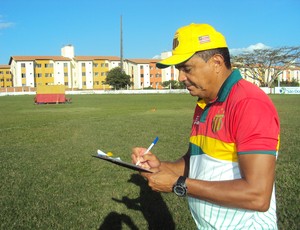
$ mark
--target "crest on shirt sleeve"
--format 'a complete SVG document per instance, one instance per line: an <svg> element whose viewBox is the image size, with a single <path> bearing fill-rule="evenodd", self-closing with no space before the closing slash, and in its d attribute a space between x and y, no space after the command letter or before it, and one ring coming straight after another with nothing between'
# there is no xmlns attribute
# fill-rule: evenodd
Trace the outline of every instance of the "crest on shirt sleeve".
<svg viewBox="0 0 300 230"><path fill-rule="evenodd" d="M222 107L214 117L212 123L212 131L215 133L219 131L222 127L223 126L224 110Z"/></svg>

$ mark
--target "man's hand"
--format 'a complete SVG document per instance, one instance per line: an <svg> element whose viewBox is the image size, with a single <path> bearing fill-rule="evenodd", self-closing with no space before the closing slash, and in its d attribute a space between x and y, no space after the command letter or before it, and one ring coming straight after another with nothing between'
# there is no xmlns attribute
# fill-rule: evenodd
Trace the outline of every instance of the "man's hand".
<svg viewBox="0 0 300 230"><path fill-rule="evenodd" d="M137 148L133 148L131 157L132 159L132 163L136 164L139 160L139 166L143 168L150 169L155 172L159 167L161 164L160 160L153 154L150 152L149 152L146 154L144 154L146 150L145 148L139 147L135 147Z"/></svg>

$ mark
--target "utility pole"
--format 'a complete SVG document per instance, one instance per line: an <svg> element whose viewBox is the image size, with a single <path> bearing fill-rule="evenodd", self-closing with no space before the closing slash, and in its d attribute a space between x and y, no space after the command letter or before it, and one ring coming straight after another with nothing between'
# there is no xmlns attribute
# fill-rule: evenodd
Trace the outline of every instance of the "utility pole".
<svg viewBox="0 0 300 230"><path fill-rule="evenodd" d="M123 70L123 38L122 23L122 16L121 14L120 23L120 63L121 61L120 66L122 72Z"/></svg>

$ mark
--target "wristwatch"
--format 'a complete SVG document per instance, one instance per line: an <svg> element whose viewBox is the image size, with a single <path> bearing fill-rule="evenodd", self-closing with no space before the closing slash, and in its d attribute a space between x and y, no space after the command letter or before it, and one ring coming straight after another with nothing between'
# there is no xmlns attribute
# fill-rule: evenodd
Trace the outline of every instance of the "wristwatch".
<svg viewBox="0 0 300 230"><path fill-rule="evenodd" d="M185 183L186 177L180 176L177 181L174 185L173 187L173 191L177 196L182 197L186 196L187 192L187 188Z"/></svg>

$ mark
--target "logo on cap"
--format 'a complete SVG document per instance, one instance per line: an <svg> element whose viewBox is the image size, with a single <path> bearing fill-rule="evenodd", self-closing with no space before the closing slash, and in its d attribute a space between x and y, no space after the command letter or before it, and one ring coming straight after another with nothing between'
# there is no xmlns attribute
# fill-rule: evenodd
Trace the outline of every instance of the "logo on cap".
<svg viewBox="0 0 300 230"><path fill-rule="evenodd" d="M178 34L177 32L174 36L173 43L173 50L177 48L179 44L178 35Z"/></svg>

